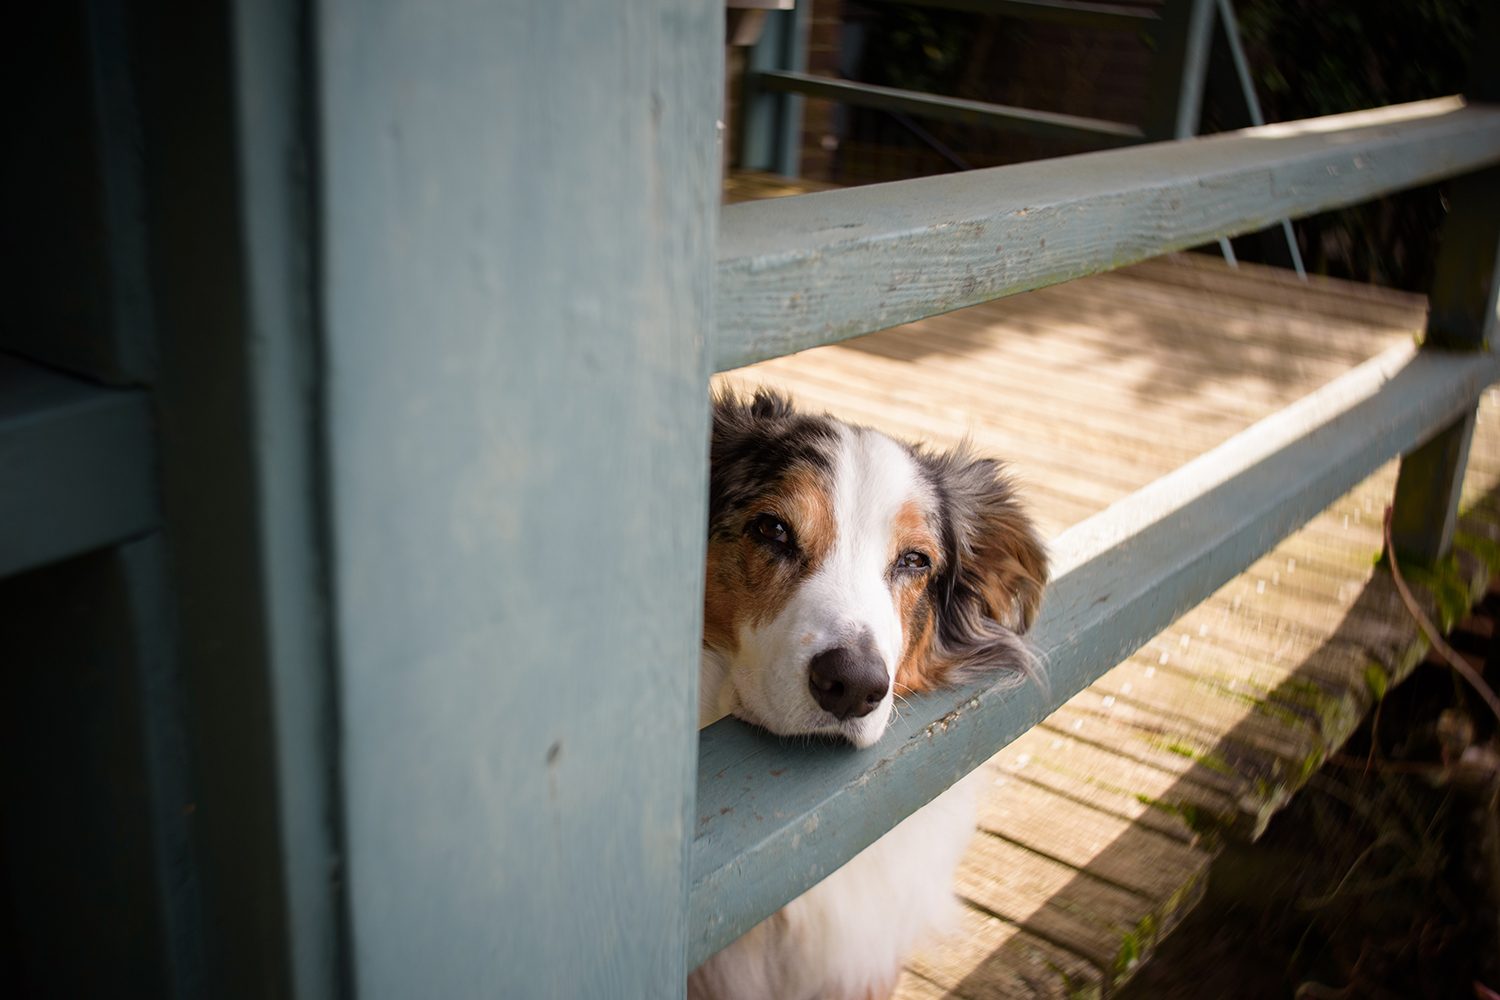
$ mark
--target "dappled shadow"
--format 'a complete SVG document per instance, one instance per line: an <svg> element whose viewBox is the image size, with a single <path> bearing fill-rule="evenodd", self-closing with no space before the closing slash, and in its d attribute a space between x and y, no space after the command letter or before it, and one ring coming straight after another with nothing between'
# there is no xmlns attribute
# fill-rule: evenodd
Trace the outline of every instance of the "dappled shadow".
<svg viewBox="0 0 1500 1000"><path fill-rule="evenodd" d="M1079 350L1050 350L1049 369L1131 389L1141 404L1150 407L1202 396L1207 383L1255 384L1274 397L1290 399L1327 380L1330 366L1350 367L1413 334L1420 327L1424 309L1419 297L1322 281L1303 286L1288 271L1248 265L1236 272L1200 255L1174 254L1127 268L997 300L843 342L837 348L915 365L934 358L958 361L983 357L1033 357L1057 345L1074 344Z"/></svg>
<svg viewBox="0 0 1500 1000"><path fill-rule="evenodd" d="M1420 660L1415 631L1387 573L1378 570L1345 610L1337 627L1278 684L1262 697L1260 712L1298 721L1298 728L1311 737L1306 757L1291 760L1264 749L1264 719L1252 713L1228 731L1155 801L1166 810L1188 815L1207 789L1223 790L1228 767L1244 789L1263 804L1261 815L1244 815L1228 823L1197 814L1195 826L1209 847L1219 838L1258 837L1272 813L1279 810L1337 747L1352 734L1375 701L1365 673L1370 663L1378 663L1392 684L1404 679ZM1142 933L1142 926L1113 928L1132 937L1131 946L1120 953L1113 969L1102 969L1107 983L1132 971L1129 950L1136 948L1142 961L1202 895L1204 885L1189 886L1175 907L1119 884L1111 875L1145 857L1144 843L1164 836L1139 820L1100 851L1050 900L1077 909L1076 899L1087 896L1080 882L1097 880L1134 894L1166 916ZM1023 941L1010 941L975 965L950 994L975 998L994 995L993 978L1009 961L1020 960ZM1030 914L996 914L1038 938L1066 948L1042 914L1043 907ZM1132 721L1131 726L1145 739L1176 740L1175 732ZM1500 511L1499 483L1478 499L1478 507ZM1102 722L1111 721L1108 708L1096 705L1090 711ZM1337 681L1329 664L1345 664ZM1059 735L1077 739L1078 735L1059 727ZM1400 628L1378 627L1381 622L1402 624ZM1013 774L1012 780L1026 781L1024 774ZM1293 548L1285 541L1277 550Z"/></svg>

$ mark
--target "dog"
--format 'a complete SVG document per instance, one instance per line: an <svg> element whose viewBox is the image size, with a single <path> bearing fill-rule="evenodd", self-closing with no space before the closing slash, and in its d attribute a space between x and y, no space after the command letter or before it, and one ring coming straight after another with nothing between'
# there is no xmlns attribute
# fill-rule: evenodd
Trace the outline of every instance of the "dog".
<svg viewBox="0 0 1500 1000"><path fill-rule="evenodd" d="M893 714L895 698L998 673L1040 681L1037 664L1021 638L1036 616L1047 577L1046 551L999 462L973 456L966 446L940 454L828 416L801 414L780 394L760 391L748 400L729 390L714 397L703 649L701 661L700 726L729 714L785 737L833 736L865 749L880 740ZM950 889L953 872L975 828L975 785L966 779L912 815L833 874L705 962L689 976L688 996L696 1000L879 1000L894 992L903 958L923 938L952 924L958 905Z"/></svg>

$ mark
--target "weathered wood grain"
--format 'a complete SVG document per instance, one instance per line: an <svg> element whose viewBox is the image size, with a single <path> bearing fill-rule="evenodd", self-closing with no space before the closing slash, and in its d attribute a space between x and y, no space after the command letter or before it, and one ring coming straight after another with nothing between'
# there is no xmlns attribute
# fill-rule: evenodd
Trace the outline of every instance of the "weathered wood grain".
<svg viewBox="0 0 1500 1000"><path fill-rule="evenodd" d="M1098 968L1073 953L980 910L965 907L958 931L914 955L896 992L898 1000L948 996L968 1000L1085 1000L1101 996L1102 974Z"/></svg>
<svg viewBox="0 0 1500 1000"><path fill-rule="evenodd" d="M1231 813L1235 805L1229 797L1198 785L1183 787L1177 773L1127 758L1043 725L1027 732L984 766L994 797L1003 797L1012 781L1028 782L1189 844L1198 836L1177 808L1185 804L1218 815Z"/></svg>
<svg viewBox="0 0 1500 1000"><path fill-rule="evenodd" d="M1500 109L1481 105L1459 108L1455 99L1153 145L725 207L719 245L714 367L724 370L1126 264L1218 238L1261 229L1273 223L1488 166L1500 159Z"/></svg>
<svg viewBox="0 0 1500 1000"><path fill-rule="evenodd" d="M995 836L981 833L974 838L955 878L959 895L978 907L1070 951L1102 969L1111 969L1118 954L1121 933L1137 925L1150 908L1150 903L1139 896L1080 873L1072 867L1041 856Z"/></svg>
<svg viewBox="0 0 1500 1000"><path fill-rule="evenodd" d="M1177 838L1168 837L1130 820L1091 807L1026 781L1004 786L1005 792L987 796L978 816L980 829L1154 901L1167 899L1203 870L1205 856Z"/></svg>
<svg viewBox="0 0 1500 1000"><path fill-rule="evenodd" d="M1201 866L1191 879L1177 885L1177 891L1163 899L1150 899L1023 848L1004 839L982 833L975 838L956 876L959 895L979 908L1075 954L1105 972L1106 990L1131 972L1201 896L1209 862L1207 853L1196 854Z"/></svg>

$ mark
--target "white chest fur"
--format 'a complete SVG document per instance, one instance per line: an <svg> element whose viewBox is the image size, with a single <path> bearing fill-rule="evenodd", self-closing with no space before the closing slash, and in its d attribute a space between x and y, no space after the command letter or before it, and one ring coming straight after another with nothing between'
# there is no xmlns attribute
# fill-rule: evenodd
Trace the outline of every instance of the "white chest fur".
<svg viewBox="0 0 1500 1000"><path fill-rule="evenodd" d="M891 830L827 878L704 963L688 980L688 998L701 1000L884 1000L894 987L902 959L921 941L952 929L958 918L958 905L951 888L952 875L975 829L977 779L972 774ZM703 715L710 721L719 713L712 692L707 693Z"/></svg>

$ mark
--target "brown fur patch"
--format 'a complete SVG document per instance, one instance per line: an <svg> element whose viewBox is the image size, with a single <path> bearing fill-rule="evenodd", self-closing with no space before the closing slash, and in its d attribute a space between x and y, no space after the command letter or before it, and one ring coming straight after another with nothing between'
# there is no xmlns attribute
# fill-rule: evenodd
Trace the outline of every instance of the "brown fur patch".
<svg viewBox="0 0 1500 1000"><path fill-rule="evenodd" d="M985 601L988 615L1018 632L1024 632L1035 619L1048 573L1046 553L1027 519L1017 511L986 517L974 541L974 563L979 579L979 590Z"/></svg>
<svg viewBox="0 0 1500 1000"><path fill-rule="evenodd" d="M739 531L730 538L709 540L706 577L704 644L710 648L732 653L738 651L740 630L746 626L760 626L774 619L790 600L799 582L818 568L838 538L829 484L820 472L804 466L793 469L748 508ZM761 513L773 513L789 527L795 546L795 558L782 557L755 536L754 522Z"/></svg>
<svg viewBox="0 0 1500 1000"><path fill-rule="evenodd" d="M941 683L941 672L929 653L933 629L933 614L927 594L928 581L940 570L941 547L920 504L913 500L903 505L893 521L891 563L907 552L915 550L927 554L932 566L926 573L897 575L893 591L905 638L904 650L896 671L895 684L900 693L925 692Z"/></svg>
<svg viewBox="0 0 1500 1000"><path fill-rule="evenodd" d="M940 685L944 669L932 656L931 643L934 627L931 609L923 587L919 598L902 618L907 642L896 673L895 684L897 692L902 694L926 692Z"/></svg>
<svg viewBox="0 0 1500 1000"><path fill-rule="evenodd" d="M929 527L928 518L917 500L908 500L898 511L893 520L890 558L892 562L906 551L917 550L926 554L932 559L935 567L940 554L938 540Z"/></svg>

